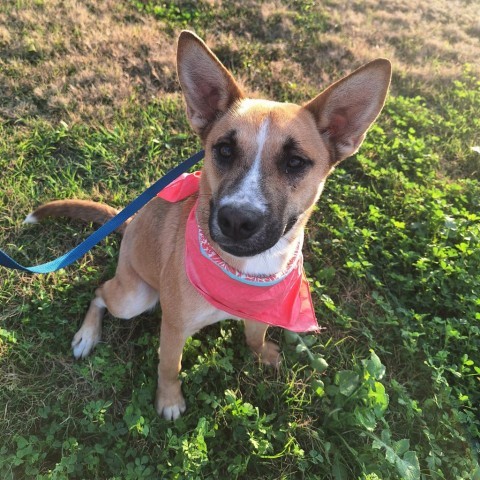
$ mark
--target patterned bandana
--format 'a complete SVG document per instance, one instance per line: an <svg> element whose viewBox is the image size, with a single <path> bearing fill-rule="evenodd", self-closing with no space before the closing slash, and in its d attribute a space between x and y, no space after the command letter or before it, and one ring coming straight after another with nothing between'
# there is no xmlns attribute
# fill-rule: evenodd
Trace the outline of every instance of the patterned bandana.
<svg viewBox="0 0 480 480"><path fill-rule="evenodd" d="M311 332L319 329L315 316L308 283L303 270L302 242L298 243L295 253L283 272L267 276L255 276L236 270L225 262L212 247L197 223L196 216L197 202L189 214L186 227L185 258L187 276L194 288L213 306L236 317L262 322L274 326L278 326L296 332ZM184 174L159 193L159 197L171 202L179 201L197 192L199 187L200 171L193 174Z"/></svg>

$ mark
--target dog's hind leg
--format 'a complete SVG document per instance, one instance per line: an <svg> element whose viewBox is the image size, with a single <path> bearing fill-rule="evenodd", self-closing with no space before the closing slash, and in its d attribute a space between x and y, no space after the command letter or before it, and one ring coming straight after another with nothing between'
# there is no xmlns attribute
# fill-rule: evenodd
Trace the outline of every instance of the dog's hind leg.
<svg viewBox="0 0 480 480"><path fill-rule="evenodd" d="M267 365L271 365L278 369L280 361L279 345L269 341L265 341L265 336L268 326L267 324L249 320L244 320L245 326L245 335L247 344L261 362Z"/></svg>
<svg viewBox="0 0 480 480"><path fill-rule="evenodd" d="M78 359L86 357L100 340L102 327L102 319L106 308L114 317L129 319L142 313L154 307L158 300L158 293L147 284L128 266L119 264L115 277L104 284L95 291L96 296L91 303L81 327L72 340L73 356Z"/></svg>

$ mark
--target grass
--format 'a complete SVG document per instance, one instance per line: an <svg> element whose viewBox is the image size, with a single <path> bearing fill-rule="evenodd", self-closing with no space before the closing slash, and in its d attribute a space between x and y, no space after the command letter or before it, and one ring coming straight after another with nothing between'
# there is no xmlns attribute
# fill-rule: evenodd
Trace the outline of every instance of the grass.
<svg viewBox="0 0 480 480"><path fill-rule="evenodd" d="M394 61L394 79L390 99L359 153L339 167L329 181L308 228L304 257L323 334L302 336L271 329L270 335L281 344L284 360L278 374L257 364L241 340L242 326L231 321L209 327L188 341L184 354L183 384L189 410L173 424L158 418L153 408L158 338L158 312L125 323L106 317L103 342L86 361L73 362L69 345L97 285L113 275L120 240L113 235L74 266L54 274L38 277L0 269L0 476L5 479L276 478L369 479L479 479L480 421L480 213L480 155L471 148L480 145L479 23L471 2L437 0L426 5L410 2L296 2L158 2L154 1L50 2L28 0L3 2L0 8L0 170L0 246L22 263L33 264L61 255L87 235L93 227L66 221L50 221L28 228L20 222L38 203L55 198L91 198L121 207L182 158L200 148L187 125L175 78L174 43L179 30L188 26L199 33L250 91L281 100L304 102L330 82L375 56L387 56Z"/></svg>

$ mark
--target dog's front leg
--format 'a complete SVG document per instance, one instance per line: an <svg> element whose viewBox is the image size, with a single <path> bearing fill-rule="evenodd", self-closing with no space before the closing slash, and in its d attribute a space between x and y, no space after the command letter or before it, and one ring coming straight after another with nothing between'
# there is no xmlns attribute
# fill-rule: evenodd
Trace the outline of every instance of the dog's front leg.
<svg viewBox="0 0 480 480"><path fill-rule="evenodd" d="M278 369L280 362L280 354L278 345L269 341L265 341L265 336L268 326L267 324L249 320L244 320L245 326L245 335L247 344L261 362L267 365L271 365Z"/></svg>
<svg viewBox="0 0 480 480"><path fill-rule="evenodd" d="M159 353L158 378L158 383L156 395L155 406L157 413L168 420L175 420L185 411L186 407L185 401L181 389L181 382L178 377L181 369L181 365L182 353L187 337L185 330L180 326L175 324L164 312L162 316L162 320Z"/></svg>

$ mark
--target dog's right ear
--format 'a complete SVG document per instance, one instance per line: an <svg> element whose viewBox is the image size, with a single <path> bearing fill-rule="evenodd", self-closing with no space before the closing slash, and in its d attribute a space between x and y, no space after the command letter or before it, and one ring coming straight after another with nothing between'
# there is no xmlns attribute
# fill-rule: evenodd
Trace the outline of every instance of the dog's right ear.
<svg viewBox="0 0 480 480"><path fill-rule="evenodd" d="M201 39L190 31L182 31L178 40L177 57L177 69L179 79L187 105L187 115L192 128L204 138L217 118L224 113L237 101L243 97L243 93L229 72Z"/></svg>

